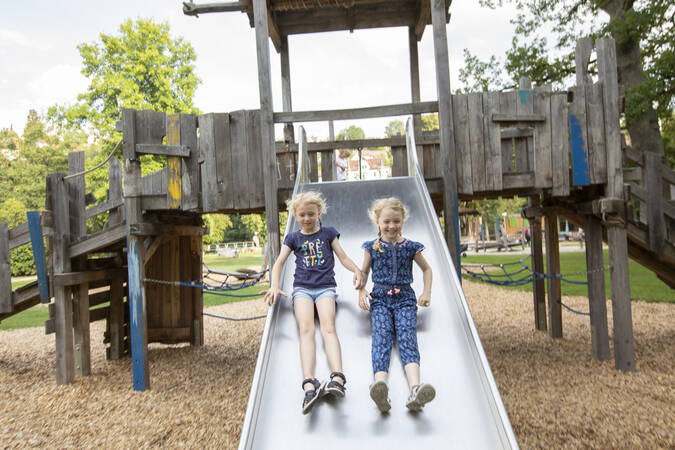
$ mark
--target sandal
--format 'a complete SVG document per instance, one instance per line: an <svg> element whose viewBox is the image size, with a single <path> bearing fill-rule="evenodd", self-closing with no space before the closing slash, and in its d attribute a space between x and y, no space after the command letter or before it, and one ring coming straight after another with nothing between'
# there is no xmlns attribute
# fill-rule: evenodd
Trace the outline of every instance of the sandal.
<svg viewBox="0 0 675 450"><path fill-rule="evenodd" d="M346 383L346 379L345 375L341 372L333 372L329 375L331 380L325 385L325 394L329 394L335 397L345 397L345 393L346 389L344 385ZM343 381L342 383L333 379L336 377L340 377Z"/></svg>
<svg viewBox="0 0 675 450"><path fill-rule="evenodd" d="M323 391L325 384L320 382L315 378L307 378L302 381L302 389L304 389L305 384L309 383L313 385L314 389L305 390L305 394L302 405L302 413L305 414L309 413L312 408Z"/></svg>

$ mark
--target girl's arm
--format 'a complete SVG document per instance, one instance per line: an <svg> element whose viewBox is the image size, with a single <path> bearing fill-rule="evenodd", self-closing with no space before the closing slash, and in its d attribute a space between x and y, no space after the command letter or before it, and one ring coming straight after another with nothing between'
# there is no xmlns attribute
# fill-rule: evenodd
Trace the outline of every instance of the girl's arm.
<svg viewBox="0 0 675 450"><path fill-rule="evenodd" d="M292 250L286 245L282 245L279 256L273 266L271 276L270 288L266 293L264 299L270 306L275 303L279 294L280 294L287 298L288 295L279 289L279 284L281 271L286 260Z"/></svg>
<svg viewBox="0 0 675 450"><path fill-rule="evenodd" d="M364 249L364 259L362 267L362 271L364 274L364 281L363 285L359 291L359 305L361 309L365 310L369 310L369 300L372 299L369 293L366 291L365 286L370 269L371 259L370 253Z"/></svg>
<svg viewBox="0 0 675 450"><path fill-rule="evenodd" d="M431 267L421 253L420 251L415 255L414 260L418 265L423 272L423 276L424 286L423 291L418 300L418 304L425 307L430 305L432 280L433 276Z"/></svg>
<svg viewBox="0 0 675 450"><path fill-rule="evenodd" d="M334 252L338 257L342 265L346 268L354 273L353 283L356 289L359 289L365 284L363 275L361 271L355 263L347 256L339 242L339 239L337 237L332 240L331 246Z"/></svg>

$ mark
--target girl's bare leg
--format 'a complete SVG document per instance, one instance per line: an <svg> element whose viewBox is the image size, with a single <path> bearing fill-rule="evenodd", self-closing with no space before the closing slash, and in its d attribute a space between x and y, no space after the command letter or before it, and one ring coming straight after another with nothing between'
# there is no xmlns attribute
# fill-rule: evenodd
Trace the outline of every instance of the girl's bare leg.
<svg viewBox="0 0 675 450"><path fill-rule="evenodd" d="M374 374L374 378L376 382L378 381L382 381L386 382L388 378L388 372L384 371L379 371Z"/></svg>
<svg viewBox="0 0 675 450"><path fill-rule="evenodd" d="M420 368L419 364L415 363L408 363L404 368L409 388L410 390L414 386L420 384Z"/></svg>
<svg viewBox="0 0 675 450"><path fill-rule="evenodd" d="M298 297L294 302L294 311L299 331L299 343L300 355L303 379L310 378L314 378L315 362L315 344L314 305L313 301L307 298ZM305 390L314 389L313 385L309 383L302 387Z"/></svg>
<svg viewBox="0 0 675 450"><path fill-rule="evenodd" d="M329 366L332 372L342 372L342 367L341 346L336 332L335 323L336 308L335 307L335 301L329 297L318 299L316 305L319 317L320 325L320 329L323 339L327 358ZM338 380L343 382L345 380Z"/></svg>

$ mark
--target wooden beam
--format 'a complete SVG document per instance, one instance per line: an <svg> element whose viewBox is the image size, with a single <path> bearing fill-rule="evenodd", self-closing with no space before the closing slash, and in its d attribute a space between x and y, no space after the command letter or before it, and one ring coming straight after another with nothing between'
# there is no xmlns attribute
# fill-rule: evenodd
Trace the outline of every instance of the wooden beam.
<svg viewBox="0 0 675 450"><path fill-rule="evenodd" d="M331 110L315 111L277 112L273 114L274 122L279 123L306 122L316 121L345 120L383 117L398 116L412 114L417 114L434 112L438 112L438 102L432 101L409 104L400 104L372 107Z"/></svg>
<svg viewBox="0 0 675 450"><path fill-rule="evenodd" d="M546 116L542 114L492 114L492 122L505 123L530 122L546 122Z"/></svg>
<svg viewBox="0 0 675 450"><path fill-rule="evenodd" d="M533 271L540 273L544 273L542 238L541 217L534 217L529 219L530 223L531 245L531 255L533 267ZM534 312L535 329L541 331L547 331L546 306L545 279L536 279L533 283L533 290ZM538 195L528 197L528 205L533 208L538 208L540 204L540 199Z"/></svg>
<svg viewBox="0 0 675 450"><path fill-rule="evenodd" d="M553 338L562 338L563 333L562 328L561 286L561 280L558 278L547 278L548 293L549 335ZM545 220L546 260L546 273L550 275L560 274L560 262L558 228L558 217L554 215L546 215Z"/></svg>
<svg viewBox="0 0 675 450"><path fill-rule="evenodd" d="M268 240L271 244L271 260L275 260L279 252L280 239L279 224L279 211L277 199L278 180L276 174L276 164L272 90L268 38L269 32L267 6L267 0L252 0L255 26L260 103L260 128L263 163L264 182L265 208L266 212Z"/></svg>
<svg viewBox="0 0 675 450"><path fill-rule="evenodd" d="M53 290L55 299L56 311L55 317L56 327L56 381L58 385L71 384L74 380L73 326L72 314L73 306L71 291L69 287L55 285ZM68 245L70 234L69 207L67 187L62 174L53 174L48 177L48 188L52 202L51 209L54 215L53 262L55 275L70 271L71 266Z"/></svg>
<svg viewBox="0 0 675 450"><path fill-rule="evenodd" d="M145 290L142 280L146 277L143 262L143 237L131 235L130 225L142 222L141 197L141 170L140 161L135 151L137 131L136 126L136 111L131 109L123 109L122 113L124 144L123 151L125 164L124 189L126 213L129 307L130 313L130 331L132 362L133 389L137 391L144 391L150 388L149 367L147 356L147 314Z"/></svg>
<svg viewBox="0 0 675 450"><path fill-rule="evenodd" d="M635 354L630 297L630 283L629 279L627 238L626 229L622 227L620 218L615 218L607 225L607 232L610 264L612 268L610 273L612 292L615 368L625 371L635 371ZM618 78L615 43L612 38L601 38L596 41L599 79L603 84L603 99L605 126L605 138L607 161L606 169L609 174L605 188L605 195L614 198L623 198L622 154L621 135L619 124L619 107Z"/></svg>
<svg viewBox="0 0 675 450"><path fill-rule="evenodd" d="M250 1L246 0L241 1L208 3L198 5L191 1L183 2L183 11L185 15L198 17L199 14L222 12L232 12L237 11L244 12L250 8Z"/></svg>
<svg viewBox="0 0 675 450"><path fill-rule="evenodd" d="M277 52L280 53L282 48L282 41L281 43L282 38L277 26L275 16L272 10L268 9L267 13L268 15L268 30L270 38Z"/></svg>
<svg viewBox="0 0 675 450"><path fill-rule="evenodd" d="M584 227L586 248L586 263L588 274L588 290L592 352L593 358L600 360L607 360L611 357L610 353L608 331L606 301L604 267L604 259L602 245L603 238L601 221L596 217L588 215L585 219Z"/></svg>
<svg viewBox="0 0 675 450"><path fill-rule="evenodd" d="M189 157L191 153L191 149L184 145L175 144L169 145L145 144L136 144L136 152L142 154L163 155L173 157Z"/></svg>
<svg viewBox="0 0 675 450"><path fill-rule="evenodd" d="M461 273L458 204L456 158L454 142L454 134L452 112L452 103L449 70L449 61L446 24L447 8L444 0L431 0L430 6L432 19L438 105L441 165L444 183L444 190L443 194L445 225L445 237L458 277Z"/></svg>
<svg viewBox="0 0 675 450"><path fill-rule="evenodd" d="M430 7L429 0L418 0L417 13L417 19L416 19L413 31L417 41L421 40L425 29L427 24L431 23L431 11Z"/></svg>
<svg viewBox="0 0 675 450"><path fill-rule="evenodd" d="M116 209L124 205L123 199L118 199L99 204L86 209L85 213L85 217L88 219L96 216L105 212Z"/></svg>
<svg viewBox="0 0 675 450"><path fill-rule="evenodd" d="M93 271L72 272L58 273L54 273L54 284L58 286L73 286L85 283L96 281L122 277L126 274L127 270L126 268L117 268L115 269L108 269Z"/></svg>
<svg viewBox="0 0 675 450"><path fill-rule="evenodd" d="M5 222L0 224L0 314L7 314L12 312L12 295L11 272L9 246L9 241L8 224Z"/></svg>
<svg viewBox="0 0 675 450"><path fill-rule="evenodd" d="M85 239L71 245L69 249L70 255L74 257L86 254L109 246L117 242L124 240L127 236L126 231L125 224L121 224L114 227L86 237Z"/></svg>
<svg viewBox="0 0 675 450"><path fill-rule="evenodd" d="M153 223L137 223L129 226L129 231L131 235L142 236L158 236L167 235L180 236L203 235L205 234L205 228L201 226L181 225L177 225Z"/></svg>
<svg viewBox="0 0 675 450"><path fill-rule="evenodd" d="M411 99L413 104L419 103L421 98L420 91L420 83L419 60L417 39L413 28L409 26L409 51L410 71L411 93ZM424 154L423 147L421 143L422 131L422 122L420 114L413 114L413 126L415 137L417 155L420 168L423 170L424 166ZM427 11L429 11L428 6L428 0L427 0Z"/></svg>

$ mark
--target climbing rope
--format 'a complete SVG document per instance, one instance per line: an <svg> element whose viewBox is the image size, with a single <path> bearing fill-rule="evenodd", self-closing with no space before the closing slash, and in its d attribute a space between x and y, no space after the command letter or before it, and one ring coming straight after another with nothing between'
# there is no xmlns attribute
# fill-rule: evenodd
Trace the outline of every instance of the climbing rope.
<svg viewBox="0 0 675 450"><path fill-rule="evenodd" d="M525 262L526 258L515 262L496 264L463 264L462 269L463 273L476 280L499 286L521 286L535 281L547 279L558 279L567 283L581 285L587 285L588 281L572 280L570 277L592 274L598 272L602 272L610 270L611 266L602 267L585 271L581 271L563 274L562 273L552 274L547 274L531 270ZM573 313L583 315L590 315L590 313L577 310L566 305L561 301L556 302ZM506 266L518 265L522 266L517 270L512 272L507 271ZM467 267L479 267L481 270L481 274L473 271ZM486 267L500 269L502 273L486 270ZM524 276L518 276L524 272L528 273Z"/></svg>
<svg viewBox="0 0 675 450"><path fill-rule="evenodd" d="M230 292L241 290L258 284L263 278L268 270L254 273L226 272L213 270L204 264L206 275L199 279L188 281L173 281L144 278L142 282L185 287L189 287L196 288L213 295L234 297L239 298L256 297L260 296L260 293L248 294L234 294ZM236 284L228 284L230 277L240 279L251 280ZM224 275L224 279L220 280L211 276L211 274ZM209 284L205 280L211 281Z"/></svg>
<svg viewBox="0 0 675 450"><path fill-rule="evenodd" d="M202 315L221 319L231 321L244 321L255 320L265 318L268 316L266 315L262 315L250 317L242 318L234 318L207 313L202 313Z"/></svg>
<svg viewBox="0 0 675 450"><path fill-rule="evenodd" d="M64 180L84 175L93 171L97 169L109 161L112 156L123 142L123 139L120 140L115 146L106 159L101 162L95 166L89 169L79 172L64 176Z"/></svg>

